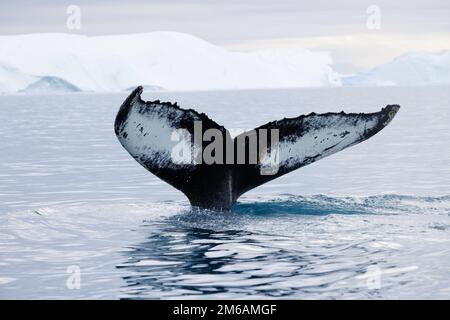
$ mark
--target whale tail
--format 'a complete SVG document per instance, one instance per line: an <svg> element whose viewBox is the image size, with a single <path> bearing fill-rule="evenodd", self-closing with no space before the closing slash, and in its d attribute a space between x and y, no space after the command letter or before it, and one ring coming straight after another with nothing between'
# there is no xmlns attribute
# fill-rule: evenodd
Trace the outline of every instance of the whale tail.
<svg viewBox="0 0 450 320"><path fill-rule="evenodd" d="M253 130L245 132L232 139L229 131L206 116L191 109L183 109L172 103L156 101L145 102L141 99L142 87L138 87L129 95L120 108L115 121L115 132L120 142L133 158L148 170L186 195L193 206L219 210L228 210L242 194L258 186L306 165L368 139L389 124L400 108L398 105L389 105L376 113L333 113L301 115L295 118L286 118L268 123Z"/></svg>

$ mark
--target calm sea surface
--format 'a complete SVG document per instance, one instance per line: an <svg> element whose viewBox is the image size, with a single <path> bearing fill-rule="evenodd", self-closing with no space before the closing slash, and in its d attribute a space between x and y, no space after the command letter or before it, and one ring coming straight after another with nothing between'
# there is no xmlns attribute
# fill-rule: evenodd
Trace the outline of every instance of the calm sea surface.
<svg viewBox="0 0 450 320"><path fill-rule="evenodd" d="M323 298L327 299L364 298L450 298L450 87L424 88L355 88L165 93L147 92L143 98L176 101L183 107L205 112L213 119L231 129L249 129L273 120L307 113L332 111L367 112L377 111L387 104L398 103L403 107L389 126L370 140L298 170L245 194L230 213L222 214L192 210L183 195L148 172L130 157L117 141L113 131L113 121L118 108L128 94L13 95L0 98L0 298L99 298L154 299L185 298L205 299L224 298Z"/></svg>

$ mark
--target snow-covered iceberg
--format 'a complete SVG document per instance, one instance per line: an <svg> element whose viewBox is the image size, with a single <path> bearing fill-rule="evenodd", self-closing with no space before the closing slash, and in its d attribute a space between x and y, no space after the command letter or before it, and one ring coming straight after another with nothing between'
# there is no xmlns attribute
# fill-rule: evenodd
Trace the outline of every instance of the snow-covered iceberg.
<svg viewBox="0 0 450 320"><path fill-rule="evenodd" d="M5 36L0 36L0 60L8 64L15 72L0 72L0 92L13 92L23 90L32 82L44 77L60 78L81 90L94 91L122 91L138 84L148 84L168 90L194 90L305 87L335 86L340 84L339 75L331 68L332 60L328 53L308 50L299 48L251 52L235 52L226 50L190 35L172 32L151 32L153 33L90 37L79 35L57 34L40 34ZM9 80L11 76L22 79L11 83Z"/></svg>
<svg viewBox="0 0 450 320"><path fill-rule="evenodd" d="M0 62L0 93L7 92L15 92L19 89L27 86L34 81L38 80L38 77L31 76L23 73L19 70L13 67L8 64Z"/></svg>
<svg viewBox="0 0 450 320"><path fill-rule="evenodd" d="M450 51L438 53L426 53L424 52L410 53L397 57L390 62L376 67L365 72L362 72L342 79L343 84L347 86L391 86L395 85L404 86L443 85L450 85Z"/></svg>
<svg viewBox="0 0 450 320"><path fill-rule="evenodd" d="M68 82L58 77L45 76L40 78L36 81L30 84L24 89L20 90L20 92L33 93L58 93L77 92L81 91L79 88Z"/></svg>

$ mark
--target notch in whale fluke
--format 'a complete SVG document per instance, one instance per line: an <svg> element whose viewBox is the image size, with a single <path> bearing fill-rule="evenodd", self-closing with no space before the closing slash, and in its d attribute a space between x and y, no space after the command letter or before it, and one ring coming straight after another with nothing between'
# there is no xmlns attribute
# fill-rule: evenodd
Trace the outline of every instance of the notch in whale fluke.
<svg viewBox="0 0 450 320"><path fill-rule="evenodd" d="M378 112L370 113L331 113L302 115L295 118L286 118L263 125L250 132L245 132L233 139L227 129L213 121L206 115L191 109L184 109L170 102L150 101L145 102L141 99L142 87L138 87L129 95L120 108L115 121L115 132L120 142L133 158L149 171L185 194L193 206L212 209L229 210L241 194L269 181L370 138L389 124L401 107L397 105L388 105ZM201 123L201 136L205 138L207 130L213 130L222 139L224 157L231 156L231 162L215 163L209 164L201 161L179 162L173 159L173 150L183 142L187 149L198 155L211 149L212 139L193 139L196 133L195 123ZM252 142L257 144L257 162L246 161L251 158L246 155L244 163L239 164L238 151L243 150L250 153ZM277 144L260 144L271 130L277 130ZM181 129L188 134L183 139L174 139L174 133ZM268 155L276 155L274 164L266 161ZM270 169L276 169L264 171L268 163Z"/></svg>

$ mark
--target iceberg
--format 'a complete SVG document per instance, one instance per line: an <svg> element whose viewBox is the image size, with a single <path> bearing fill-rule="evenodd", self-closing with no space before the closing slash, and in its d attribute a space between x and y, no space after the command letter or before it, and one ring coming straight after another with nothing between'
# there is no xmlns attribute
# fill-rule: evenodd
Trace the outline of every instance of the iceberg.
<svg viewBox="0 0 450 320"><path fill-rule="evenodd" d="M355 74L347 77L343 77L342 81L344 86L414 86L437 85L446 85L450 84L450 52L447 51L439 53L432 53L422 52L410 53L397 57L390 62L373 68L367 71Z"/></svg>
<svg viewBox="0 0 450 320"><path fill-rule="evenodd" d="M0 36L0 60L8 64L13 71L0 71L0 92L28 91L27 86L40 79L61 79L77 88L84 91L111 92L123 91L138 84L150 84L156 88L163 88L167 90L206 90L336 86L340 85L340 77L332 68L332 60L328 52L312 51L300 48L267 50L250 52L238 52L230 51L188 34L172 32L151 32L152 33L87 37L82 35L58 34L39 34ZM39 86L44 89L42 81Z"/></svg>
<svg viewBox="0 0 450 320"><path fill-rule="evenodd" d="M81 91L79 88L61 78L48 76L45 76L40 78L36 81L30 84L24 89L20 90L20 92L33 93L58 93L77 92Z"/></svg>
<svg viewBox="0 0 450 320"><path fill-rule="evenodd" d="M16 92L20 88L26 87L27 86L38 78L33 76L28 75L23 73L19 70L5 63L0 63L0 93Z"/></svg>

